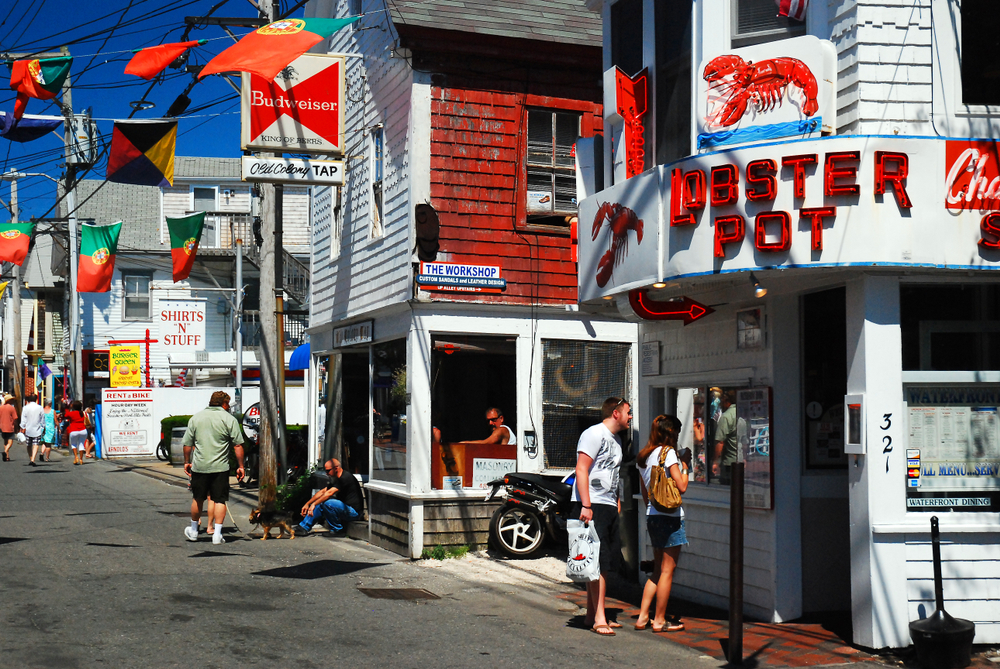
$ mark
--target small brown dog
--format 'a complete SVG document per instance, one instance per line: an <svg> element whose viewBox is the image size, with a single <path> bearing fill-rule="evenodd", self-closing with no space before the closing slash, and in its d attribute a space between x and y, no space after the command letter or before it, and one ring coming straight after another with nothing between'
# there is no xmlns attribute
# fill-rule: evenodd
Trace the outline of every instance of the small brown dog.
<svg viewBox="0 0 1000 669"><path fill-rule="evenodd" d="M291 513L255 509L250 514L249 521L255 525L262 527L264 530L261 540L267 540L270 536L270 531L276 526L279 530L279 534L277 538L281 538L286 532L290 534L291 539L295 539L295 533L293 528L292 530L293 520Z"/></svg>

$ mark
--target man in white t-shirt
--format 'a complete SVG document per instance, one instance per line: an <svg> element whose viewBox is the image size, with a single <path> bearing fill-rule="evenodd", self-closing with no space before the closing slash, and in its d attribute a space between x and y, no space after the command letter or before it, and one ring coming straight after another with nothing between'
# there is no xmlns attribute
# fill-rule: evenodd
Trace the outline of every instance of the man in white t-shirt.
<svg viewBox="0 0 1000 669"><path fill-rule="evenodd" d="M585 622L596 633L607 636L615 635L612 627L622 627L617 623L608 623L605 612L606 574L614 570L621 559L621 546L619 530L620 499L619 494L620 467L623 455L621 441L618 433L629 428L633 416L630 405L625 398L610 397L602 405L602 421L581 433L577 448L576 481L571 499L575 504L570 517L578 516L585 523L593 522L600 539L600 578L587 584L587 612Z"/></svg>
<svg viewBox="0 0 1000 669"><path fill-rule="evenodd" d="M504 417L502 412L499 408L491 407L486 412L486 418L492 430L491 435L485 439L462 442L470 444L507 444L512 445L516 443L516 436L512 429L504 424Z"/></svg>

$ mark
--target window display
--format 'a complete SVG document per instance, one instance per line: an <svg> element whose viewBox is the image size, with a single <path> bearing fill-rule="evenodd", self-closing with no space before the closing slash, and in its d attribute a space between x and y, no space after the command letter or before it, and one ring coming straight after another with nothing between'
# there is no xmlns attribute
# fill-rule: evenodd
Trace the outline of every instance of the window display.
<svg viewBox="0 0 1000 669"><path fill-rule="evenodd" d="M374 459L373 478L380 480L401 483L406 483L406 462L407 450L406 427L407 386L406 373L406 339L377 344L373 348L372 396L373 406L373 455Z"/></svg>

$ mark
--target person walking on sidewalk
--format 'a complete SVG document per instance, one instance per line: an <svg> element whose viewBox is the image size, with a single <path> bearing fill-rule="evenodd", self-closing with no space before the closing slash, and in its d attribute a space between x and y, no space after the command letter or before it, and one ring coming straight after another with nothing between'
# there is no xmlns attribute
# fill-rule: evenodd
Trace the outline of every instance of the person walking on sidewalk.
<svg viewBox="0 0 1000 669"><path fill-rule="evenodd" d="M685 449L686 453L679 456L676 450L678 435L682 424L675 416L659 415L653 420L647 445L637 455L636 464L640 472L641 493L646 504L646 524L654 554L653 573L644 586L639 615L635 626L635 630L643 630L651 624L653 632L672 632L684 630L684 625L678 619L666 620L666 611L672 585L673 575L678 562L682 546L688 543L686 538L683 507L678 507L671 511L659 511L649 499L653 468L660 467L662 454L664 472L672 478L680 495L687 491L690 451ZM654 618L650 621L649 613L654 597L656 601Z"/></svg>
<svg viewBox="0 0 1000 669"><path fill-rule="evenodd" d="M9 452L13 442L17 427L17 422L18 418L16 409L14 405L14 397L8 394L4 398L4 402L0 409L0 433L4 442L3 461L10 461Z"/></svg>
<svg viewBox="0 0 1000 669"><path fill-rule="evenodd" d="M234 453L238 463L237 478L242 480L244 473L243 435L239 421L229 413L231 397L223 391L217 391L212 394L208 407L192 416L189 421L183 441L184 471L191 479L192 500L190 526L183 531L189 541L198 541L198 529L203 506L208 497L215 503L213 544L225 544L222 532L229 494L230 453Z"/></svg>
<svg viewBox="0 0 1000 669"><path fill-rule="evenodd" d="M26 445L29 458L29 466L36 466L35 461L44 432L44 423L43 408L36 402L37 396L29 393L26 397L26 403L23 408L20 424L21 432L26 436Z"/></svg>
<svg viewBox="0 0 1000 669"><path fill-rule="evenodd" d="M43 411L44 431L42 439L42 459L47 462L49 461L51 450L56 440L56 415L52 408L52 404L51 400L44 400Z"/></svg>
<svg viewBox="0 0 1000 669"><path fill-rule="evenodd" d="M68 426L66 429L69 435L69 446L72 451L74 458L74 465L82 465L84 462L84 456L85 444L87 437L87 432L85 424L85 418L82 409L82 401L76 400L71 403L71 409L64 413L65 419L69 421Z"/></svg>
<svg viewBox="0 0 1000 669"><path fill-rule="evenodd" d="M591 626L593 632L606 636L615 636L613 628L622 626L618 622L608 622L605 612L606 575L617 570L621 560L621 545L619 529L620 503L619 493L620 467L623 456L621 441L618 433L629 428L632 418L631 406L625 398L610 397L602 405L602 421L584 431L579 438L577 449L576 480L572 495L573 507L568 517L577 517L584 523L593 522L600 540L600 578L587 583L587 612L584 625Z"/></svg>

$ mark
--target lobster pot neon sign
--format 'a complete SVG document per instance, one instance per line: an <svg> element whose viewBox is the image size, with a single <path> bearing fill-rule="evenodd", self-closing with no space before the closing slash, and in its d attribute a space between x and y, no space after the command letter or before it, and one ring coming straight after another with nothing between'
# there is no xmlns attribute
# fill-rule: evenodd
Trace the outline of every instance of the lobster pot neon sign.
<svg viewBox="0 0 1000 669"><path fill-rule="evenodd" d="M697 148L702 151L780 138L809 138L835 132L836 49L831 42L810 35L730 51L708 57L701 64L697 78L695 125L698 130Z"/></svg>

